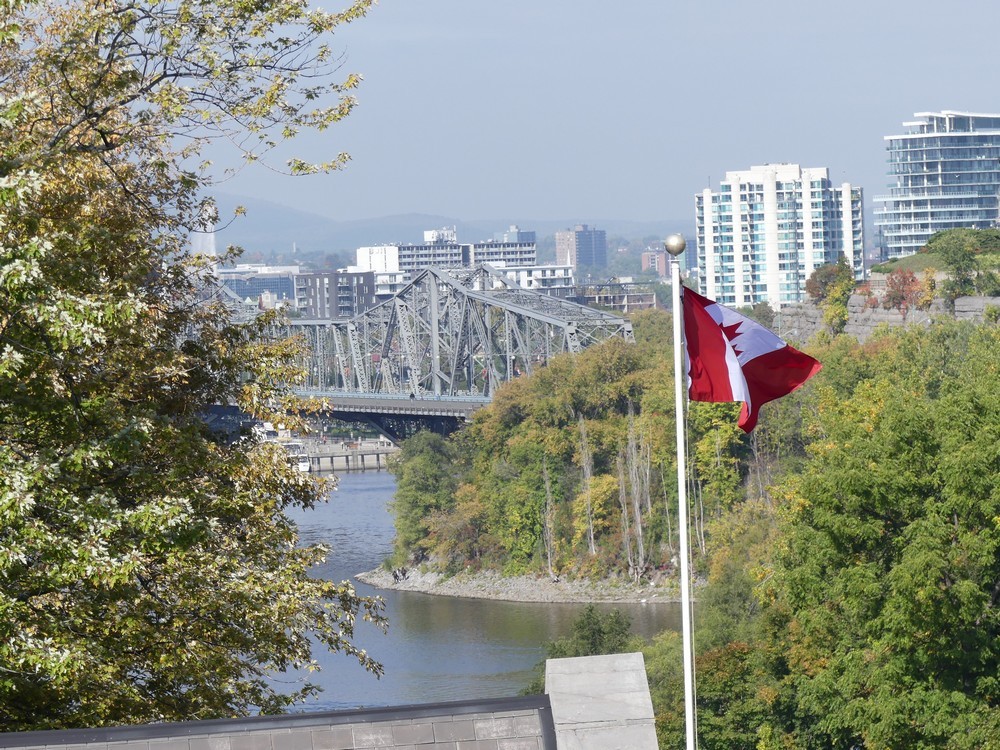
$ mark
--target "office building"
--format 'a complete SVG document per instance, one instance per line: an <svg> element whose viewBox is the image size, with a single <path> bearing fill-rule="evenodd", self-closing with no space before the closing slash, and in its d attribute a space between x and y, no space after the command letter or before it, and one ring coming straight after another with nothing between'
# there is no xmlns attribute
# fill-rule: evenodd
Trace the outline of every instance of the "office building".
<svg viewBox="0 0 1000 750"><path fill-rule="evenodd" d="M581 224L570 230L560 231L555 232L556 252L556 261L558 265L568 265L576 269L583 267L597 269L607 268L607 244L605 231L590 228L585 224Z"/></svg>
<svg viewBox="0 0 1000 750"><path fill-rule="evenodd" d="M955 228L987 228L996 226L1000 217L1000 114L981 114L952 111L915 113L916 120L903 123L904 134L885 136L888 158L889 194L876 197L875 224L881 235L880 253L882 260L914 254L937 232Z"/></svg>
<svg viewBox="0 0 1000 750"><path fill-rule="evenodd" d="M426 268L446 269L465 268L483 264L522 266L534 265L537 257L534 232L524 232L515 227L491 240L475 243L459 243L455 227L424 231L424 242L420 244L383 245L357 248L357 269L373 271L377 273L405 273L410 279L416 271Z"/></svg>
<svg viewBox="0 0 1000 750"><path fill-rule="evenodd" d="M803 168L795 164L771 164L727 173L717 192L708 188L696 197L696 246L700 287L707 296L729 306L741 307L767 301L774 309L805 299L805 283L816 268L845 257L859 280L864 275L863 256L864 233L861 188L845 183L833 186L826 168Z"/></svg>
<svg viewBox="0 0 1000 750"><path fill-rule="evenodd" d="M259 302L268 309L275 306L294 306L296 298L294 277L299 274L299 266L269 266L262 264L239 264L232 267L216 267L215 272L221 283L240 299Z"/></svg>
<svg viewBox="0 0 1000 750"><path fill-rule="evenodd" d="M301 314L307 318L321 320L350 318L374 306L376 302L376 275L373 271L359 272L343 270L330 271L321 271L301 273L296 276L296 285L297 307Z"/></svg>

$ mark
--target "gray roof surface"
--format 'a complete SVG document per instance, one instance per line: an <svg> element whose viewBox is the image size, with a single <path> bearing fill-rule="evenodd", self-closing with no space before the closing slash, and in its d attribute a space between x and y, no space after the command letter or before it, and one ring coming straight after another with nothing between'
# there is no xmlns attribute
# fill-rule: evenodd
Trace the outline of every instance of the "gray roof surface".
<svg viewBox="0 0 1000 750"><path fill-rule="evenodd" d="M0 747L12 750L41 750L46 747L64 750L367 750L371 748L393 748L397 750L556 750L555 730L548 695L517 698L494 699L342 711L288 714L283 715L90 729L55 730L0 734Z"/></svg>

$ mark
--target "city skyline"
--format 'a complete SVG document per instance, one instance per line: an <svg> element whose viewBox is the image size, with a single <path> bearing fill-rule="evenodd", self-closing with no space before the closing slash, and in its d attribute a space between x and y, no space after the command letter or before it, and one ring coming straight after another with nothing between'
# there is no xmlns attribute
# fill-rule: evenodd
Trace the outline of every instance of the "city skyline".
<svg viewBox="0 0 1000 750"><path fill-rule="evenodd" d="M726 171L769 163L795 163L829 167L832 180L862 186L869 208L872 196L885 193L888 181L884 136L898 133L915 112L953 109L976 112L1000 111L1000 105L982 84L1000 72L991 36L1000 7L984 2L967 3L948 16L926 2L839 3L834 14L791 0L769 0L755 4L673 4L639 0L615 10L591 0L484 5L448 0L382 0L367 17L345 27L333 43L345 55L343 70L363 75L356 111L321 136L302 137L293 152L316 159L345 150L354 158L344 171L326 176L282 178L263 168L249 169L219 187L226 193L262 198L343 221L414 212L482 220L495 217L552 218L598 223L605 218L640 220L692 217L695 193L718 185ZM927 37L927 19L934 18L933 39Z"/></svg>

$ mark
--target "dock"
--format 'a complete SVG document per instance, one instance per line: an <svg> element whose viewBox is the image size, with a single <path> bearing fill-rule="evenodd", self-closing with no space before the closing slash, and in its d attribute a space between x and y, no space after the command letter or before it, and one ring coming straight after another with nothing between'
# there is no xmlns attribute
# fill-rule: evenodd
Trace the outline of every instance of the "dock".
<svg viewBox="0 0 1000 750"><path fill-rule="evenodd" d="M387 470L389 457L399 452L399 447L386 440L336 441L331 440L325 441L311 440L306 443L306 448L309 458L311 471L322 471L345 472Z"/></svg>

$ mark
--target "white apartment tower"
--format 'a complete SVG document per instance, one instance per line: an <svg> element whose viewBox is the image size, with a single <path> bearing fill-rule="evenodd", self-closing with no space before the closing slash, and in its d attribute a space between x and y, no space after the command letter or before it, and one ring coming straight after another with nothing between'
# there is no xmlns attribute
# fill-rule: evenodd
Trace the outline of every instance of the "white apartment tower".
<svg viewBox="0 0 1000 750"><path fill-rule="evenodd" d="M847 183L834 187L830 180L827 168L803 168L795 164L770 164L728 173L716 193L709 188L696 196L697 260L702 293L730 307L750 306L766 301L775 309L805 299L805 282L817 267L835 262L843 255L859 280L863 277L863 207L862 190Z"/></svg>
<svg viewBox="0 0 1000 750"><path fill-rule="evenodd" d="M990 228L1000 224L1000 114L983 114L946 110L941 112L915 113L916 120L903 123L904 134L886 136L890 180L889 195L875 196L875 202L883 205L875 211L875 224L881 235L881 254L885 259L915 254L936 232L957 228Z"/></svg>

